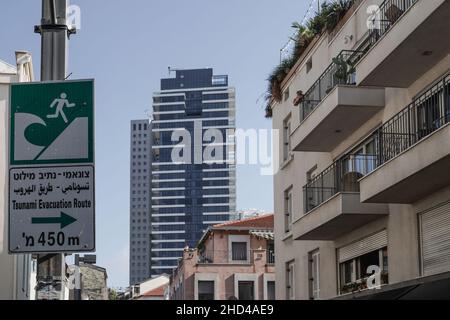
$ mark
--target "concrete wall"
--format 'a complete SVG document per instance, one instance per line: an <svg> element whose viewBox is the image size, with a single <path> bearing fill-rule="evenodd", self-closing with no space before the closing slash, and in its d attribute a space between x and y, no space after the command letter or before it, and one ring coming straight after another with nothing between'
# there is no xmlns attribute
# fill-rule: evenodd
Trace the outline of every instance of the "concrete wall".
<svg viewBox="0 0 450 320"><path fill-rule="evenodd" d="M0 207L0 271L0 300L9 300L14 299L15 294L14 290L15 284L15 257L8 254L8 204L7 173L8 161L7 157L8 153L8 137L7 126L9 99L9 86L6 82L10 81L12 77L9 77L0 75Z"/></svg>
<svg viewBox="0 0 450 320"><path fill-rule="evenodd" d="M339 247L349 244L383 229L388 229L388 251L390 284L420 276L420 257L417 213L450 199L450 190L443 190L412 205L389 205L390 213L389 217L379 219L330 242L316 241L294 241L291 234L285 234L284 219L284 191L293 186L293 206L294 224L303 214L303 187L307 182L307 172L316 166L315 174L319 174L341 156L361 142L380 125L406 107L416 95L442 76L450 69L450 56L447 56L406 89L386 88L386 107L367 122L329 153L313 153L295 152L292 160L283 163L283 144L281 140L279 144L280 158L280 170L274 178L275 228L275 245L277 254L276 265L276 299L286 299L286 264L295 260L295 299L309 299L308 253L316 249L320 249L320 298L330 298L338 295L336 251ZM336 36L332 40L326 34L319 40L316 46L300 65L294 76L285 85L283 89L289 88L291 95L288 100L275 104L273 110L273 128L282 131L284 118L292 117L292 131L299 125L299 108L292 105L296 90L306 92L331 62L331 59L344 49L351 49L367 32L367 7L372 4L378 4L383 1L362 1L361 5ZM306 63L312 56L313 68L308 74L306 71ZM344 37L354 35L353 40L345 46ZM284 135L280 134L280 140Z"/></svg>
<svg viewBox="0 0 450 320"><path fill-rule="evenodd" d="M141 295L152 290L160 287L169 283L169 277L164 275L157 277L146 281L139 284L139 290Z"/></svg>
<svg viewBox="0 0 450 320"><path fill-rule="evenodd" d="M8 250L8 178L9 148L8 119L10 83L19 81L18 76L12 73L13 69L10 65L5 65L0 60L0 272L0 300L11 300L15 299L22 300L27 300L34 299L35 295L35 280L36 274L32 267L32 262L29 255L9 255ZM22 274L25 273L25 278Z"/></svg>

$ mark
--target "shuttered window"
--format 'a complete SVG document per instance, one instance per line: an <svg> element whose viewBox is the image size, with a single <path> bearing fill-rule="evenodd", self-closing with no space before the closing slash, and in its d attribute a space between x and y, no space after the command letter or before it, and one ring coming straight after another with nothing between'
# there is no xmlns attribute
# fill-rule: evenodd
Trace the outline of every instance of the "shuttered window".
<svg viewBox="0 0 450 320"><path fill-rule="evenodd" d="M418 215L419 216L421 231L422 264L423 271L423 275L427 276L449 271L450 271L450 202Z"/></svg>
<svg viewBox="0 0 450 320"><path fill-rule="evenodd" d="M387 229L380 232L346 246L339 249L338 252L339 263L342 263L352 259L377 250L388 246L388 242Z"/></svg>

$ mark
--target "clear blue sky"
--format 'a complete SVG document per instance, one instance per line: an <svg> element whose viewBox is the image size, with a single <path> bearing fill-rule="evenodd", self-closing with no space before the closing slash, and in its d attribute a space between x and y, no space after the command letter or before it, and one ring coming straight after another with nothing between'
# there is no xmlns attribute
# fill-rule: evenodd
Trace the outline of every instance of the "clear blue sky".
<svg viewBox="0 0 450 320"><path fill-rule="evenodd" d="M82 30L70 40L69 72L74 72L70 79L96 78L96 136L97 244L98 264L108 269L110 286L126 286L128 282L129 208L129 124L131 119L146 118L146 110L150 110L152 93L159 90L159 79L168 76L168 66L180 68L196 68L213 67L216 74L228 74L237 94L237 128L271 128L271 122L264 118L263 103L257 101L266 88L266 78L279 59L279 50L292 34L291 23L302 19L310 0L228 0L224 1L208 0L71 0L72 4L80 5L82 12ZM14 64L14 50L27 50L33 53L37 77L40 69L40 37L33 33L33 27L40 23L40 0L8 0L1 3L0 18L0 59ZM273 211L273 178L260 176L258 166L239 166L237 178L238 209L256 208L268 211Z"/></svg>

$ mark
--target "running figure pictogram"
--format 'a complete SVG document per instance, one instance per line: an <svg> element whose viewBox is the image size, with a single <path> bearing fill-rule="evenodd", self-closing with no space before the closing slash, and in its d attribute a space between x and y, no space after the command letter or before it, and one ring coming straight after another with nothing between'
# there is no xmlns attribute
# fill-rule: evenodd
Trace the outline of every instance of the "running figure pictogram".
<svg viewBox="0 0 450 320"><path fill-rule="evenodd" d="M55 119L59 117L60 114L66 124L67 122L68 124L68 120L63 110L65 106L66 107L69 108L73 108L77 105L74 103L71 104L67 98L67 94L65 93L61 93L60 98L56 98L52 103L50 106L51 109L55 108L56 105L56 110L55 114L47 115L47 118L51 119Z"/></svg>

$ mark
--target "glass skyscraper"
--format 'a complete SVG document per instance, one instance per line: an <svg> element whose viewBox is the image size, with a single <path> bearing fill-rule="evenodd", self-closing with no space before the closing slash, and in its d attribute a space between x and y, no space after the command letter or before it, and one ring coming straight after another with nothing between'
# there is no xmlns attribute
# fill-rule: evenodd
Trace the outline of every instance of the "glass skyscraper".
<svg viewBox="0 0 450 320"><path fill-rule="evenodd" d="M228 76L215 76L212 69L198 69L194 70L176 70L175 77L161 80L161 91L154 94L153 100L151 186L150 274L153 276L171 272L176 265L185 247L195 247L198 241L209 226L234 219L236 212L235 124L235 89L228 87Z"/></svg>

